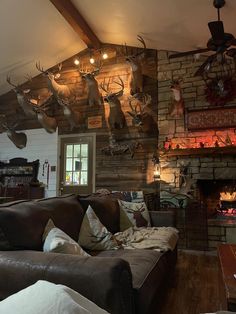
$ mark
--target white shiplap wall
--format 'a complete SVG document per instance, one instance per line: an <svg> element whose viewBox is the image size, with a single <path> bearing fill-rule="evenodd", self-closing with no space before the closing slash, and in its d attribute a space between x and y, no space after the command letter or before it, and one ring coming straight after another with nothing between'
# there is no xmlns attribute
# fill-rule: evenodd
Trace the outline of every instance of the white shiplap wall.
<svg viewBox="0 0 236 314"><path fill-rule="evenodd" d="M27 158L29 162L39 159L40 161L40 165L38 179L46 185L46 176L42 176L43 168L43 164L46 159L48 160L50 166L56 166L56 171L57 169L58 136L57 132L52 134L47 133L44 129L35 129L23 131L27 136L27 144L25 148L21 149L16 148L14 144L10 141L5 133L0 134L0 160L5 161L17 157ZM56 196L56 177L57 171L53 172L50 171L49 178L49 184L48 188L45 188L45 197Z"/></svg>

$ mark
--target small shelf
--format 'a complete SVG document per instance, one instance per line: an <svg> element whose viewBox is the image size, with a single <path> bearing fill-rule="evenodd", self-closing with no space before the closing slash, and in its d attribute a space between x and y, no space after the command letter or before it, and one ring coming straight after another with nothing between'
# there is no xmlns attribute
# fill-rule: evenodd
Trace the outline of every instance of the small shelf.
<svg viewBox="0 0 236 314"><path fill-rule="evenodd" d="M168 157L181 156L202 156L215 155L213 156L220 155L231 155L236 154L236 146L229 146L225 147L220 147L200 148L192 148L180 149L160 150L160 157L164 157L164 156Z"/></svg>

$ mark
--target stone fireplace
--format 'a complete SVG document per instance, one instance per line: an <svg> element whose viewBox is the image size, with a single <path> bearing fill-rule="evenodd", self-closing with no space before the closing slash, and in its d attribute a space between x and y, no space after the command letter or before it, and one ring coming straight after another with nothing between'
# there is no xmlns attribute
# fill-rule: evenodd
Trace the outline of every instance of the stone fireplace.
<svg viewBox="0 0 236 314"><path fill-rule="evenodd" d="M180 244L184 247L194 248L194 241L189 240L195 233L198 247L205 249L207 244L207 248L215 248L219 242L236 241L236 219L231 219L235 213L236 197L236 134L235 129L236 123L236 115L227 116L235 123L234 127L201 129L197 130L189 129L187 119L187 112L195 111L195 118L201 115L206 111L209 113L213 106L206 102L205 93L205 82L199 77L194 77L195 69L204 62L204 57L195 63L192 56L171 60L167 59L170 52L160 51L158 55L158 113L159 135L160 185L160 203L162 207L177 207L177 221L181 239ZM172 80L176 80L182 76L181 90L185 109L184 115L174 116L170 113L173 102L170 88ZM190 202L195 202L193 208L189 207ZM222 116L218 115L219 123ZM230 109L233 102L228 104ZM202 241L203 245L198 245Z"/></svg>

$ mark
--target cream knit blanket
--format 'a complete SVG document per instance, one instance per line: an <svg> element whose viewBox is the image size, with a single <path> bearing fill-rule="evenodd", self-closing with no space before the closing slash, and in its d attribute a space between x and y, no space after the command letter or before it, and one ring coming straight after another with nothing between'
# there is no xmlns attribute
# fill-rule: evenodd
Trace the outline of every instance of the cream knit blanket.
<svg viewBox="0 0 236 314"><path fill-rule="evenodd" d="M164 251L171 250L173 251L175 247L178 240L178 230L172 227L143 227L139 228L135 227L131 227L123 232L116 233L115 238L122 243L123 248L128 249L155 249L159 251Z"/></svg>

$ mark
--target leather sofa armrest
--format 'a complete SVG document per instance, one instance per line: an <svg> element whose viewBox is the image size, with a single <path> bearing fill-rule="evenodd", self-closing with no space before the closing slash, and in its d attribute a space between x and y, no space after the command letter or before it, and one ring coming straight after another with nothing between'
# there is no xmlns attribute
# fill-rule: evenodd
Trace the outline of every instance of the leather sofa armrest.
<svg viewBox="0 0 236 314"><path fill-rule="evenodd" d="M149 211L150 216L151 220L152 226L156 227L160 227L164 226L166 227L170 226L175 227L176 225L176 215L174 211Z"/></svg>
<svg viewBox="0 0 236 314"><path fill-rule="evenodd" d="M51 253L47 253L35 251L0 251L0 298L3 299L10 295L23 289L39 280L46 280L58 284L62 284L67 286L80 293L110 313L115 314L132 314L134 311L134 307L132 281L132 276L129 264L125 261L119 258L99 257L84 257L66 254Z"/></svg>

